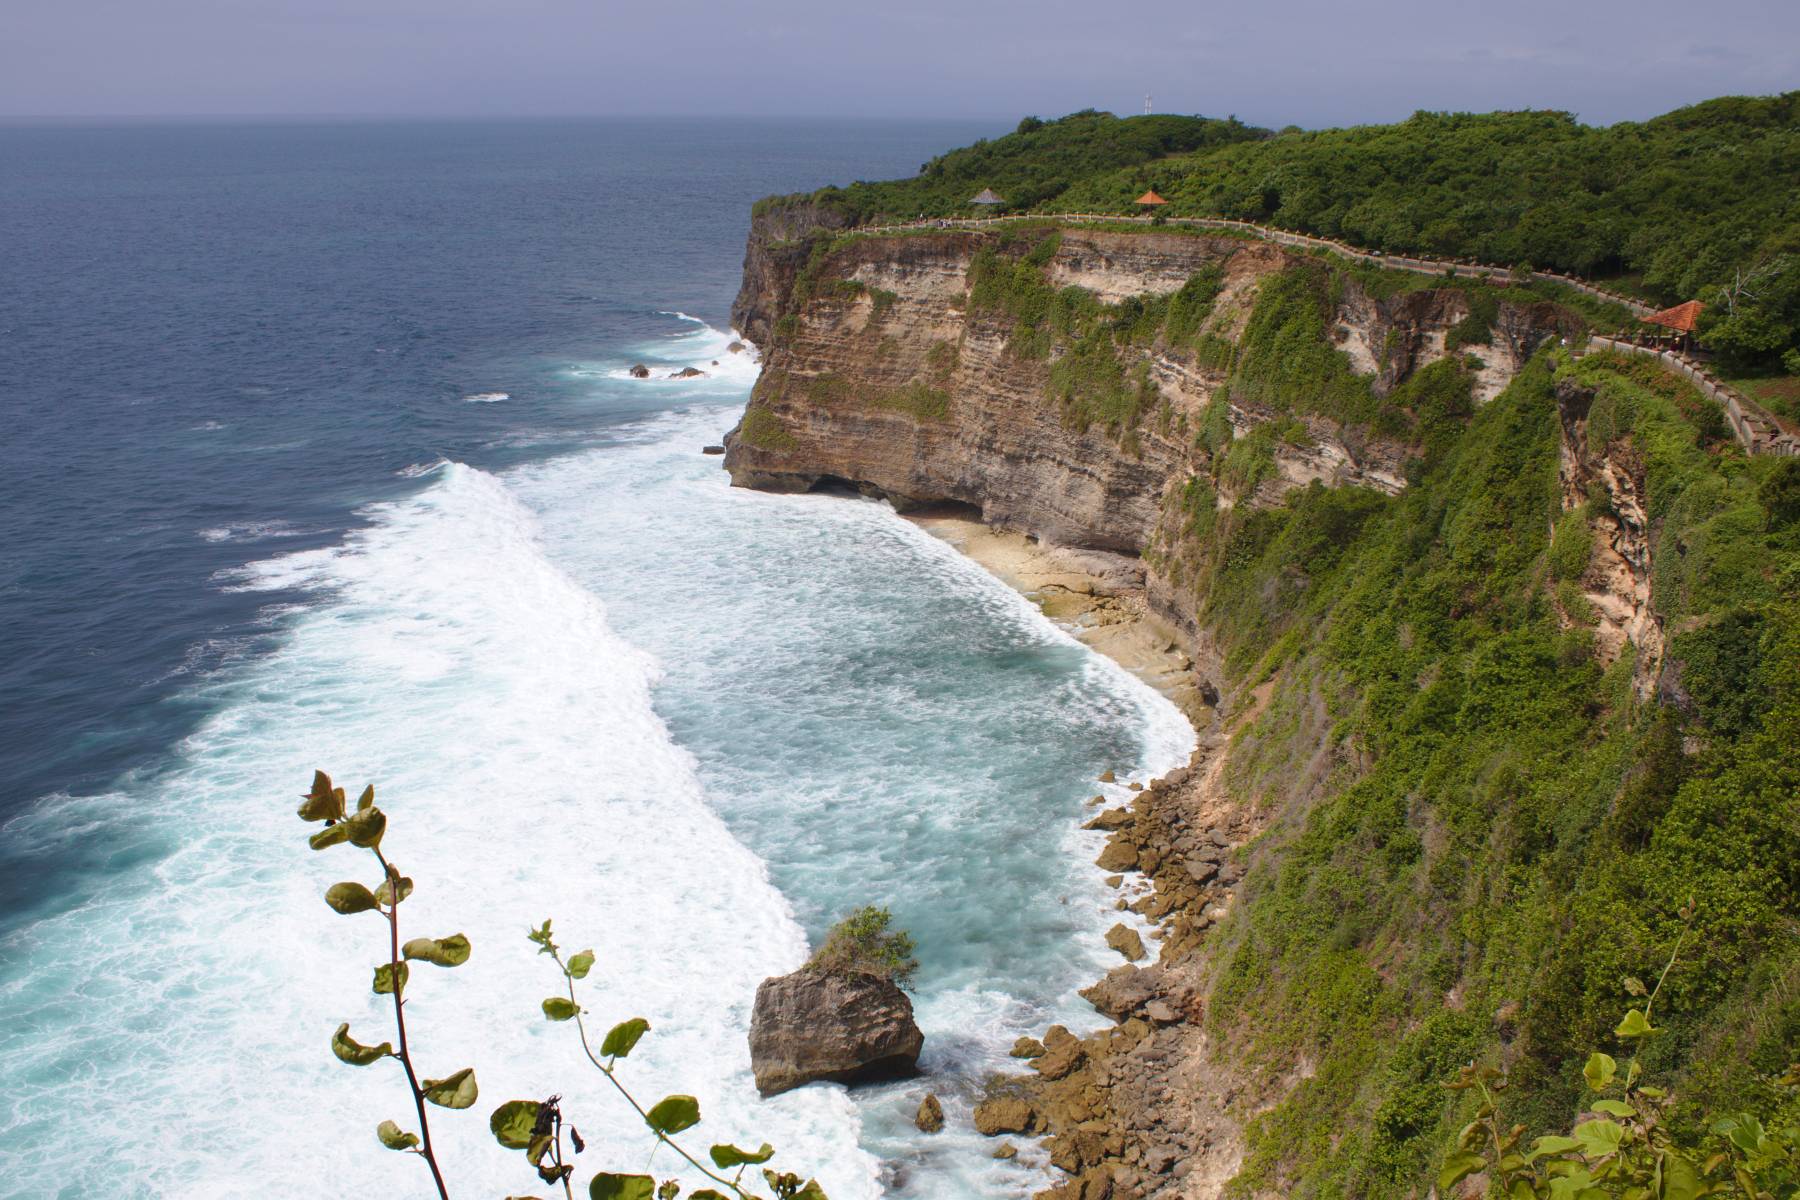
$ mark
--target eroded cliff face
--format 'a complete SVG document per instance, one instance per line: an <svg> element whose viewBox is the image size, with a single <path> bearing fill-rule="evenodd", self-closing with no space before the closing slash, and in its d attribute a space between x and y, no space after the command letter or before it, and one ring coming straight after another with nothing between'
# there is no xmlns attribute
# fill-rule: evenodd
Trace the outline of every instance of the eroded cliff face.
<svg viewBox="0 0 1800 1200"><path fill-rule="evenodd" d="M736 485L784 492L848 484L907 508L950 503L976 509L985 521L1050 543L1137 555L1179 539L1183 489L1228 448L1199 436L1209 405L1220 396L1234 440L1250 435L1277 415L1226 397L1233 349L1244 333L1263 281L1303 260L1264 241L1166 231L1063 230L1040 270L1051 288L1081 288L1101 304L1119 306L1174 294L1204 271L1218 283L1196 337L1172 345L1163 337L1119 350L1122 371L1140 380L1141 412L1124 425L1087 421L1053 394L1062 345L1045 352L1004 308L976 303L971 278L980 253L1021 254L1018 236L963 230L811 240L805 234L830 219L790 211L754 227L734 321L763 348L764 370L742 425L727 440L726 464ZM1333 338L1382 395L1445 354L1448 331L1469 316L1469 300L1459 289L1425 289L1376 298L1351 281L1336 300ZM1311 481L1400 492L1412 446L1315 416L1288 417L1272 449L1273 464L1240 487L1219 486L1211 503L1270 506ZM1568 318L1552 305L1500 305L1490 344L1457 351L1478 356L1477 399L1497 393L1538 345L1564 331ZM1144 582L1151 605L1182 637L1210 689L1218 684L1207 637L1194 616L1193 598L1151 563Z"/></svg>

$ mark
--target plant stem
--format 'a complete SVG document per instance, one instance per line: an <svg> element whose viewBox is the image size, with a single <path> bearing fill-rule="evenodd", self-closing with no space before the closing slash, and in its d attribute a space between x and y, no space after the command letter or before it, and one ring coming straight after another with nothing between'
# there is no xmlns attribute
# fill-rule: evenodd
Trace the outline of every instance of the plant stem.
<svg viewBox="0 0 1800 1200"><path fill-rule="evenodd" d="M433 1150L423 1091L420 1085L409 1053L403 1010L402 960L398 935L397 909L401 899L399 874L375 846L373 852L384 870L390 891L390 903L386 915L390 928L390 972L398 1046L397 1056L402 1063L415 1104L420 1125L421 1146L420 1153L430 1167L440 1200L448 1200L447 1188Z"/></svg>
<svg viewBox="0 0 1800 1200"><path fill-rule="evenodd" d="M569 999L576 1009L575 1020L584 1053L648 1125L647 1112L616 1077L613 1069L600 1061L593 1052L586 1034L582 1013L574 992L573 981L557 950L551 947L552 958L563 971ZM754 1200L736 1182L726 1179L710 1170L672 1139L658 1131L656 1135L659 1141L668 1145L681 1157L707 1178L725 1187L746 1200Z"/></svg>

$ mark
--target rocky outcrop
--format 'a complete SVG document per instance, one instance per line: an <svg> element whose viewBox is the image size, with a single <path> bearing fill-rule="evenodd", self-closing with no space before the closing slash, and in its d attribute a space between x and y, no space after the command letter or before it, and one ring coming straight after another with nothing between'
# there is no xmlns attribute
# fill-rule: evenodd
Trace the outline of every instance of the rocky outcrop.
<svg viewBox="0 0 1800 1200"><path fill-rule="evenodd" d="M1205 413L1228 376L1229 358L1157 342L1133 348L1156 400L1129 430L1072 421L1050 391L1055 358L1020 351L1014 318L972 300L970 272L980 252L1001 246L1002 234L957 229L820 241L811 231L835 227L832 213L802 205L757 216L734 320L763 348L763 370L744 421L727 439L726 465L737 485L784 492L843 485L888 498L901 510L949 504L1047 544L1146 557L1140 590L1151 611L1175 631L1192 662L1197 693L1217 698L1219 675L1211 642L1194 619L1192 595L1164 570L1184 525L1183 490L1191 479L1209 474L1213 458L1197 436ZM1198 272L1216 272L1220 289L1202 329L1216 348L1242 336L1261 281L1301 260L1269 243L1172 231L1065 229L1042 267L1044 280L1112 303L1173 293ZM1385 391L1444 354L1449 330L1470 316L1468 299L1461 291L1425 289L1376 298L1351 282L1342 287L1334 317L1340 348ZM1213 504L1267 506L1314 481L1397 492L1404 487L1408 446L1313 416L1301 416L1273 444L1273 464L1244 489L1220 488ZM1488 342L1465 350L1482 359L1477 391L1496 392L1538 344L1562 331L1568 315L1550 305L1501 303L1489 325ZM1276 415L1232 402L1227 415L1235 439L1268 424Z"/></svg>
<svg viewBox="0 0 1800 1200"><path fill-rule="evenodd" d="M760 1094L770 1096L818 1081L853 1083L914 1075L924 1037L914 1020L911 1001L894 982L881 974L803 969L790 975L766 979L757 989L749 1038L753 1071Z"/></svg>
<svg viewBox="0 0 1800 1200"><path fill-rule="evenodd" d="M1556 393L1562 429L1559 474L1565 512L1582 507L1592 543L1588 561L1577 582L1588 611L1564 614L1565 623L1593 629L1596 658L1605 665L1618 660L1628 643L1638 651L1633 683L1641 698L1652 691L1666 649L1662 622L1652 603L1652 532L1644 501L1644 463L1630 444L1592 445L1588 435L1588 416L1594 392L1568 380L1558 382Z"/></svg>

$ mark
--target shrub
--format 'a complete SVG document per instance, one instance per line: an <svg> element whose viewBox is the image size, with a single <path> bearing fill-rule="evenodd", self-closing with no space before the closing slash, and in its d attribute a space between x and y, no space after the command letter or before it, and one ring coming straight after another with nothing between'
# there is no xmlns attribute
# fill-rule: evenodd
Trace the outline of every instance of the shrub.
<svg viewBox="0 0 1800 1200"><path fill-rule="evenodd" d="M892 915L886 907L864 906L845 917L832 927L823 943L806 964L807 969L832 973L865 972L882 976L908 989L918 968L913 938L905 931L892 928Z"/></svg>

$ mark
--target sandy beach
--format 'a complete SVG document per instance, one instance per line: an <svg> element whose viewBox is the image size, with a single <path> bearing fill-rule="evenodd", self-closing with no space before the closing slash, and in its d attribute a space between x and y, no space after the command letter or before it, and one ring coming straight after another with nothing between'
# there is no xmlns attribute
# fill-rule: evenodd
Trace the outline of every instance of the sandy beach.
<svg viewBox="0 0 1800 1200"><path fill-rule="evenodd" d="M915 513L906 517L948 543L1035 602L1045 614L1093 649L1107 656L1167 696L1200 729L1211 723L1215 714L1202 697L1189 657L1180 649L1171 630L1149 610L1144 597L1141 563L1126 555L1045 545L1021 533L996 529L964 516Z"/></svg>

